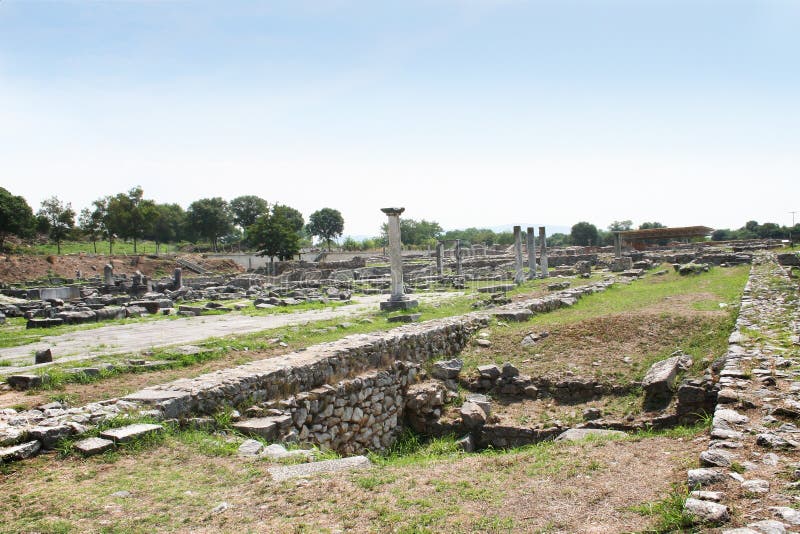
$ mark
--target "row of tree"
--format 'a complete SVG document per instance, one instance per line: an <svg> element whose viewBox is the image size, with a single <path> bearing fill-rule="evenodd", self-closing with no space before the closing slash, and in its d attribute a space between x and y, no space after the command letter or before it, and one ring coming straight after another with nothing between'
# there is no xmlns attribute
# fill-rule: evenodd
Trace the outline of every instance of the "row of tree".
<svg viewBox="0 0 800 534"><path fill-rule="evenodd" d="M35 215L25 199L0 187L0 250L4 247L6 238L11 234L23 238L46 233L56 244L60 255L62 242L69 237L84 237L92 242L96 253L98 241L108 240L110 255L117 238L132 241L136 252L139 241L146 239L155 241L157 249L164 243L206 240L216 252L220 244L240 243L284 260L298 254L301 245L316 237L326 242L329 248L331 241L343 233L344 221L340 212L331 208L323 208L311 214L308 225L299 211L289 206L278 204L270 205L266 200L254 195L239 196L229 202L219 197L205 198L192 202L185 211L179 204L160 204L144 197L143 189L139 185L126 192L97 199L77 216L71 205L52 196L41 203L41 208Z"/></svg>

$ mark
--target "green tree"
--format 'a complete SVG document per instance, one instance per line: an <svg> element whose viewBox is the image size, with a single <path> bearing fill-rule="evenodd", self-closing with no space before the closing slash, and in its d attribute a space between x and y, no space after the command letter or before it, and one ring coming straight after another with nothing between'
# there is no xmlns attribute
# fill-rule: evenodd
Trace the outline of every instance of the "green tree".
<svg viewBox="0 0 800 534"><path fill-rule="evenodd" d="M80 211L79 220L79 227L83 234L90 239L93 245L94 253L97 254L97 241L103 234L103 213L96 209L84 208Z"/></svg>
<svg viewBox="0 0 800 534"><path fill-rule="evenodd" d="M250 242L259 252L260 256L269 256L272 262L275 257L282 261L290 259L299 253L299 235L292 220L288 219L281 210L276 211L273 207L271 211L258 217L255 223L249 227L248 234Z"/></svg>
<svg viewBox="0 0 800 534"><path fill-rule="evenodd" d="M75 213L69 202L65 204L54 196L43 201L38 216L47 221L50 237L57 245L57 253L61 255L61 243L75 225Z"/></svg>
<svg viewBox="0 0 800 534"><path fill-rule="evenodd" d="M219 197L201 199L193 202L189 207L186 213L187 224L193 236L208 239L211 243L214 251L216 251L219 238L230 233L233 229L232 219L227 202Z"/></svg>
<svg viewBox="0 0 800 534"><path fill-rule="evenodd" d="M572 226L570 236L572 244L582 246L589 246L597 244L598 240L598 231L595 225L585 221L581 221Z"/></svg>
<svg viewBox="0 0 800 534"><path fill-rule="evenodd" d="M229 206L232 217L233 224L238 226L243 230L255 223L256 219L260 216L268 212L269 208L268 202L262 198L254 195L242 195L231 200Z"/></svg>
<svg viewBox="0 0 800 534"><path fill-rule="evenodd" d="M337 210L330 208L323 208L310 215L307 228L310 235L319 237L327 242L327 247L330 252L331 249L331 240L342 234L344 227L344 221L341 213Z"/></svg>
<svg viewBox="0 0 800 534"><path fill-rule="evenodd" d="M403 244L411 246L432 246L436 244L438 238L442 236L443 231L439 223L433 221L409 219L400 219L401 240ZM383 223L382 228L383 237L387 235L387 223Z"/></svg>
<svg viewBox="0 0 800 534"><path fill-rule="evenodd" d="M666 226L659 222L645 222L639 225L640 230L648 229L652 229L665 228L665 227Z"/></svg>
<svg viewBox="0 0 800 534"><path fill-rule="evenodd" d="M32 210L26 201L22 196L16 196L0 186L0 250L4 250L5 239L12 234L22 238L33 232L35 225L35 220Z"/></svg>
<svg viewBox="0 0 800 534"><path fill-rule="evenodd" d="M153 219L147 237L155 241L156 247L156 254L159 253L161 244L179 241L182 236L182 232L185 224L186 215L183 209L177 204L155 204L153 210Z"/></svg>
<svg viewBox="0 0 800 534"><path fill-rule="evenodd" d="M302 213L296 209L286 205L276 204L272 209L273 215L279 215L288 221L292 228L300 235L304 231L305 223Z"/></svg>
<svg viewBox="0 0 800 534"><path fill-rule="evenodd" d="M615 219L608 227L609 232L627 231L631 230L633 224L631 220L616 221Z"/></svg>
<svg viewBox="0 0 800 534"><path fill-rule="evenodd" d="M152 200L143 199L143 190L139 185L124 193L120 193L110 198L106 206L108 226L112 233L125 239L133 239L134 253L138 252L137 247L138 241L150 232L154 214L155 204Z"/></svg>

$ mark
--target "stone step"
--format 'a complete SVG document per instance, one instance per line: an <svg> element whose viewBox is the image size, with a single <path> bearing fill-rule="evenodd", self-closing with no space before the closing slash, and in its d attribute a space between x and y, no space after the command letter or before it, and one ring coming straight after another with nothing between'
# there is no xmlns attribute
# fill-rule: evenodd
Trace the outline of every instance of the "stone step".
<svg viewBox="0 0 800 534"><path fill-rule="evenodd" d="M163 425L138 423L130 425L106 430L100 433L100 437L113 441L115 443L125 443L143 437L163 431Z"/></svg>

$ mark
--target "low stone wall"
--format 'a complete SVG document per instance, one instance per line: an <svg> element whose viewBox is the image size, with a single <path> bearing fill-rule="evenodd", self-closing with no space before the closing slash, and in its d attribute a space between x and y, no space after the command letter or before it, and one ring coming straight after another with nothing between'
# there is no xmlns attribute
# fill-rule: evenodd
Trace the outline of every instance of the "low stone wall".
<svg viewBox="0 0 800 534"><path fill-rule="evenodd" d="M166 418L180 418L195 414L211 414L226 406L277 399L281 399L375 369L387 369L396 361L420 363L432 358L449 357L459 353L476 330L488 324L489 318L484 314L474 313L459 317L442 319L404 326L387 332L354 335L279 357L256 361L234 368L222 370L191 379L181 379L162 385L150 387L125 397L126 400L148 404L162 411Z"/></svg>
<svg viewBox="0 0 800 534"><path fill-rule="evenodd" d="M413 383L419 371L419 365L405 362L397 362L389 369L364 374L350 380L341 381L334 386L327 385L289 398L286 403L299 439L306 442L312 442L345 455L359 454L368 451L382 451L390 447L402 426L405 391L409 384Z"/></svg>

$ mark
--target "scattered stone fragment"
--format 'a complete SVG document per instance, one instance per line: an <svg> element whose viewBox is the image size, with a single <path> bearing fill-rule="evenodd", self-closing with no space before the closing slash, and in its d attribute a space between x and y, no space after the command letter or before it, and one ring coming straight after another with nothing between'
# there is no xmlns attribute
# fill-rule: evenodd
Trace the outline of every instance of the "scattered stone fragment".
<svg viewBox="0 0 800 534"><path fill-rule="evenodd" d="M450 360L442 360L434 362L432 366L431 375L435 378L444 380L457 378L463 366L463 359L455 358Z"/></svg>
<svg viewBox="0 0 800 534"><path fill-rule="evenodd" d="M271 467L268 470L274 481L281 481L298 477L304 477L322 473L328 473L349 470L365 469L372 466L370 460L364 456L355 456L346 458L316 462L282 466Z"/></svg>
<svg viewBox="0 0 800 534"><path fill-rule="evenodd" d="M132 493L129 491L125 490L121 490L110 494L110 497L119 498L128 498L132 497Z"/></svg>
<svg viewBox="0 0 800 534"><path fill-rule="evenodd" d="M469 401L464 403L460 409L460 416L465 426L469 429L479 428L485 424L487 419L488 415L478 404Z"/></svg>
<svg viewBox="0 0 800 534"><path fill-rule="evenodd" d="M750 523L746 526L755 530L761 534L784 534L787 532L784 524L775 520L763 520L758 522Z"/></svg>
<svg viewBox="0 0 800 534"><path fill-rule="evenodd" d="M476 446L474 438L471 434L467 434L456 442L457 447L465 452L470 453L475 451Z"/></svg>
<svg viewBox="0 0 800 534"><path fill-rule="evenodd" d="M755 479L746 481L741 484L742 489L748 492L758 494L768 493L769 491L770 485L768 481L760 479Z"/></svg>
<svg viewBox="0 0 800 534"><path fill-rule="evenodd" d="M771 433L764 433L756 435L756 443L761 446L774 449L792 449L797 448L800 444L797 442L792 440L786 439Z"/></svg>
<svg viewBox="0 0 800 534"><path fill-rule="evenodd" d="M246 435L252 435L261 437L269 441L273 441L278 437L279 427L276 421L271 417L263 417L259 418L247 419L236 423L232 425L234 429Z"/></svg>
<svg viewBox="0 0 800 534"><path fill-rule="evenodd" d="M52 353L50 348L41 350L35 352L35 364L49 363L53 361Z"/></svg>
<svg viewBox="0 0 800 534"><path fill-rule="evenodd" d="M711 485L724 480L725 476L723 472L713 468L699 468L687 470L687 482L689 487L693 488Z"/></svg>
<svg viewBox="0 0 800 534"><path fill-rule="evenodd" d="M708 523L720 523L728 521L730 518L727 506L714 502L696 499L689 497L684 504L684 510L699 522Z"/></svg>
<svg viewBox="0 0 800 534"><path fill-rule="evenodd" d="M709 501L717 502L721 501L724 497L724 493L717 491L711 491L695 490L690 492L690 496L697 499Z"/></svg>
<svg viewBox="0 0 800 534"><path fill-rule="evenodd" d="M675 389L675 384L680 360L680 356L675 356L664 360L657 362L650 367L645 376L642 382L642 387L645 393L645 399L644 404L647 409L655 409L660 408L669 403Z"/></svg>
<svg viewBox="0 0 800 534"><path fill-rule="evenodd" d="M107 439L96 437L91 437L79 441L74 444L74 449L85 456L90 456L100 454L110 449L114 446L114 442Z"/></svg>
<svg viewBox="0 0 800 534"><path fill-rule="evenodd" d="M41 443L36 440L17 445L0 449L0 462L6 462L26 459L36 454L41 449Z"/></svg>
<svg viewBox="0 0 800 534"><path fill-rule="evenodd" d="M125 443L135 439L143 437L163 431L163 425L138 423L130 425L106 430L100 433L100 437L111 440L115 443Z"/></svg>
<svg viewBox="0 0 800 534"><path fill-rule="evenodd" d="M230 506L227 502L221 502L211 510L211 514L218 514L223 512L227 510Z"/></svg>
<svg viewBox="0 0 800 534"><path fill-rule="evenodd" d="M246 439L239 447L237 453L241 456L253 457L258 455L264 448L264 444L260 441L251 439Z"/></svg>
<svg viewBox="0 0 800 534"><path fill-rule="evenodd" d="M773 512L776 516L781 518L784 521L792 525L800 525L800 511L790 507L781 507L778 506L774 507L770 507L769 510Z"/></svg>
<svg viewBox="0 0 800 534"><path fill-rule="evenodd" d="M43 382L43 377L39 375L29 374L19 374L15 375L11 375L6 378L6 382L14 389L19 390L26 390L41 386Z"/></svg>
<svg viewBox="0 0 800 534"><path fill-rule="evenodd" d="M700 455L700 465L706 467L729 467L731 464L731 454L721 450L708 450L702 452Z"/></svg>
<svg viewBox="0 0 800 534"><path fill-rule="evenodd" d="M301 449L287 450L282 444L272 444L264 448L260 456L266 457L272 460L279 460L289 458L311 458L315 455L313 451Z"/></svg>

